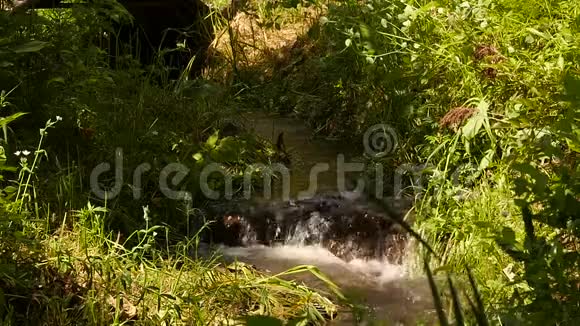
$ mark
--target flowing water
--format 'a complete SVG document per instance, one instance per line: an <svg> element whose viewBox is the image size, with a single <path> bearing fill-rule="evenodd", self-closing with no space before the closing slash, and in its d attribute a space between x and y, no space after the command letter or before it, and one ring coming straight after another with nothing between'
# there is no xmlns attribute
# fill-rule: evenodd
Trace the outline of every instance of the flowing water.
<svg viewBox="0 0 580 326"><path fill-rule="evenodd" d="M380 233L382 227L388 233L393 229L392 225L381 226L367 216L371 213L343 195L348 199L332 197L331 201L339 202L331 209L321 208L320 203L326 200L302 201L286 206L278 204L269 206L270 214L252 212L255 216L273 216L271 220L276 227L271 233L270 239L283 239L265 245L250 241L258 238L256 226L238 215L227 215L228 221L243 226L238 230L243 246L221 246L220 250L226 260L240 260L272 273L279 273L298 265L314 265L332 279L347 295L357 298L372 310L375 319L387 321L389 325L395 324L412 325L432 310L431 293L425 278L412 278L406 269L405 246L396 235L378 237L368 232ZM312 132L299 121L291 118L259 114L246 114L247 125L261 136L275 143L279 134L283 132L285 144L291 157L290 195L294 198L299 197L301 191L308 189L313 180L310 176L312 166L322 163L328 164L329 171L318 175L317 181L317 195L337 192L337 156L343 154L347 163L362 154L362 145L338 143L327 140L313 139ZM324 288L324 284L311 275L301 275L294 278L314 287ZM334 324L353 325L355 321L344 314L339 314L339 320ZM328 234L340 234L338 249L326 240ZM354 230L352 235L345 235L343 230ZM343 228L332 226L339 223L348 224ZM380 249L382 255L370 254ZM388 245L375 246L377 241ZM316 208L311 209L300 207L309 205ZM275 193L280 194L280 185ZM288 220L284 224L279 220ZM393 249L396 254L389 254Z"/></svg>
<svg viewBox="0 0 580 326"><path fill-rule="evenodd" d="M334 142L322 139L314 138L312 130L296 119L274 115L268 115L261 113L245 114L245 121L249 128L253 129L258 135L276 144L279 134L283 133L284 143L291 160L289 167L291 172L290 185L290 196L299 198L301 192L308 190L310 186L316 186L316 193L339 192L338 183L343 182L348 186L350 181L357 175L353 173L344 176L338 173L337 163L343 155L345 163L355 162L362 153L363 144L355 145L342 142ZM322 167L326 165L326 172L316 173L316 179L311 178L311 169L317 165Z"/></svg>

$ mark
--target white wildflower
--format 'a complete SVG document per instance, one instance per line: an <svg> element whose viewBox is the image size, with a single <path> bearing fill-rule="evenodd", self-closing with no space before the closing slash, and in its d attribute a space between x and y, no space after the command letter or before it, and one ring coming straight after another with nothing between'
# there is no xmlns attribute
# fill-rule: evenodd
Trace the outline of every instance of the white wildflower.
<svg viewBox="0 0 580 326"><path fill-rule="evenodd" d="M144 220L148 222L150 220L149 215L150 210L149 209L148 205L146 206L141 207L143 208L143 214Z"/></svg>
<svg viewBox="0 0 580 326"><path fill-rule="evenodd" d="M30 153L31 152L27 150L23 150L25 151L22 151L22 153L24 156L28 156Z"/></svg>
<svg viewBox="0 0 580 326"><path fill-rule="evenodd" d="M56 121L62 121L62 117L57 115L56 117Z"/></svg>
<svg viewBox="0 0 580 326"><path fill-rule="evenodd" d="M20 156L21 152L22 151L18 151L14 153L14 155L19 156Z"/></svg>

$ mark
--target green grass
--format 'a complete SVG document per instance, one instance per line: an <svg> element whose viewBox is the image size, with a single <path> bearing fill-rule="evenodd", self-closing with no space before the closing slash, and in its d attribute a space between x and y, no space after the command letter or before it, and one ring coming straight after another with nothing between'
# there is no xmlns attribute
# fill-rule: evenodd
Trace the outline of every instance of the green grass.
<svg viewBox="0 0 580 326"><path fill-rule="evenodd" d="M500 306L504 303L513 295L514 291L527 291L527 286L517 279L517 275L522 272L523 266L512 259L497 242L502 236L506 229L512 229L516 231L516 240L522 242L525 236L523 223L519 211L513 202L510 186L505 179L495 182L491 180L485 181L463 194L461 198L455 197L447 198L435 208L426 203L416 212L421 218L416 225L417 231L428 243L432 244L434 251L441 254L441 259L436 266L438 270L461 271L467 266L471 268L474 277L477 281L482 295L492 307Z"/></svg>
<svg viewBox="0 0 580 326"><path fill-rule="evenodd" d="M267 275L241 263L226 265L220 263L219 257L196 258L197 238L171 246L167 244L167 228L155 227L138 231L128 237L139 239L134 247L117 238L115 234L105 232L103 223L107 210L89 205L69 218L77 222L66 223L52 234L38 235L31 239L27 236L12 238L4 234L1 259L3 320L8 323L25 324L29 321L51 325L80 324L100 325L125 323L131 321L146 325L170 324L174 325L239 323L241 317L255 315L272 315L282 319L306 320L319 323L335 314L337 308L329 299L295 282L284 280L284 276L302 272L315 274L327 281L314 267L300 266L280 275ZM336 287L328 280L330 294L336 294Z"/></svg>
<svg viewBox="0 0 580 326"><path fill-rule="evenodd" d="M477 283L488 318L502 323L571 324L578 316L579 221L580 77L580 8L575 1L450 1L439 3L420 0L388 1L330 1L326 2L251 1L238 8L254 20L258 29L249 34L228 26L229 18L218 12L212 13L214 28L228 35L231 56L213 57L206 79L168 82L163 64L145 69L128 57L116 71L109 68L105 55L91 43L97 33L111 27L95 18L94 11L49 11L38 17L0 15L0 89L13 91L1 97L2 117L29 112L9 125L3 120L1 223L2 251L0 308L6 323L31 320L54 324L111 324L136 319L144 323L211 323L253 314L321 321L322 312L330 314L336 307L324 297L300 285L260 273L244 265L230 270L213 259L191 259L195 238L190 221L195 216L179 204L161 199L154 186L162 165L178 161L196 171L207 162L220 162L235 176L248 164L268 161L277 155L271 145L246 134L224 137L218 133L245 108L293 113L315 128L317 134L358 140L370 126L383 122L394 127L398 134L398 150L383 159L367 158L395 169L402 164L430 164L415 206L416 229L443 259L430 261L434 280L444 271L455 278L438 310L448 310L458 324L482 317L479 307L466 316L470 301L454 293L470 287L466 266ZM145 179L143 199L132 200L132 182L126 180L119 198L105 203L90 197L87 182L91 169L100 162L112 162L116 147L123 147L127 171L144 162L153 164L153 172ZM309 28L290 44L267 50L266 41L286 40L290 28ZM58 116L63 117L38 148L38 130ZM205 203L191 178L182 185L193 193L196 207ZM420 246L414 253L417 274L425 271ZM24 149L35 153L22 161L10 154ZM250 48L260 55L249 61L243 48ZM463 166L474 166L454 180L454 172ZM141 214L143 207L151 208L145 220ZM299 271L319 272L302 266ZM193 243L184 244L184 233Z"/></svg>

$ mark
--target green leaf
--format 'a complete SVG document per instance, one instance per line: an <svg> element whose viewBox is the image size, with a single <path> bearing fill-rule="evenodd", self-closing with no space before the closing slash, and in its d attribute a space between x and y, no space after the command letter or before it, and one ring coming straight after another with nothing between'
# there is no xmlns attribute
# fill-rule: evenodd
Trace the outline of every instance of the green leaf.
<svg viewBox="0 0 580 326"><path fill-rule="evenodd" d="M63 84L65 83L65 79L62 77L56 77L51 79L46 83L49 85L53 83L59 83Z"/></svg>
<svg viewBox="0 0 580 326"><path fill-rule="evenodd" d="M0 118L0 127L3 127L14 121L23 116L27 114L28 113L19 112L6 117Z"/></svg>
<svg viewBox="0 0 580 326"><path fill-rule="evenodd" d="M564 59L562 55L560 55L558 59L558 60L557 64L559 69L562 71L564 71L565 67L565 63Z"/></svg>
<svg viewBox="0 0 580 326"><path fill-rule="evenodd" d="M199 153L195 153L193 156L193 159L197 161L199 161L203 159L203 154L198 152Z"/></svg>
<svg viewBox="0 0 580 326"><path fill-rule="evenodd" d="M486 152L485 156L482 159L479 165L479 170L481 171L486 169L490 165L493 160L493 155L494 157L495 151L492 149L488 149Z"/></svg>
<svg viewBox="0 0 580 326"><path fill-rule="evenodd" d="M221 162L231 162L235 161L239 158L242 148L242 144L233 137L224 137L219 143L211 152L212 159Z"/></svg>
<svg viewBox="0 0 580 326"><path fill-rule="evenodd" d="M564 86L566 90L564 98L565 100L571 102L575 105L580 105L580 78L577 77L571 74L567 74L564 79Z"/></svg>
<svg viewBox="0 0 580 326"><path fill-rule="evenodd" d="M577 153L580 153L580 142L576 141L578 140L566 139L566 142L568 146L570 149L571 150Z"/></svg>
<svg viewBox="0 0 580 326"><path fill-rule="evenodd" d="M527 37L526 35L525 42L529 44L536 42L535 41L535 40L533 36L529 35Z"/></svg>
<svg viewBox="0 0 580 326"><path fill-rule="evenodd" d="M5 192L9 194L11 193L15 193L17 190L17 188L13 186L8 186L3 189L4 191Z"/></svg>
<svg viewBox="0 0 580 326"><path fill-rule="evenodd" d="M9 46L8 49L9 52L18 53L25 53L38 52L49 44L48 42L38 41L34 40L22 44Z"/></svg>
<svg viewBox="0 0 580 326"><path fill-rule="evenodd" d="M528 27L526 30L535 35L545 39L548 40L551 38L546 34L541 32L536 29Z"/></svg>
<svg viewBox="0 0 580 326"><path fill-rule="evenodd" d="M478 133L484 125L487 119L487 112L489 105L486 101L481 101L478 107L478 112L472 117L469 120L466 124L462 129L462 134L465 138L469 140L474 138Z"/></svg>
<svg viewBox="0 0 580 326"><path fill-rule="evenodd" d="M16 167L12 166L8 166L1 164L0 165L0 171L16 172L19 169Z"/></svg>
<svg viewBox="0 0 580 326"><path fill-rule="evenodd" d="M210 136L206 142L206 146L207 146L212 149L215 148L216 145L218 141L219 137L219 132L217 131L212 135Z"/></svg>
<svg viewBox="0 0 580 326"><path fill-rule="evenodd" d="M516 243L516 235L514 231L510 228L504 227L502 230L501 237L502 238L498 239L502 244L509 245L515 245Z"/></svg>

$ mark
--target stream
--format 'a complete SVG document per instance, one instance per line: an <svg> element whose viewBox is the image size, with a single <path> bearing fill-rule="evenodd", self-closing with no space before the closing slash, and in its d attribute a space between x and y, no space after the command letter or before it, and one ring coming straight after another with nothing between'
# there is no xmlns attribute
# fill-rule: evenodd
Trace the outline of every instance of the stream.
<svg viewBox="0 0 580 326"><path fill-rule="evenodd" d="M284 142L291 159L290 173L290 196L295 202L288 204L280 200L280 185L273 187L274 199L263 200L265 207L258 214L256 208L242 213L225 213L227 221L240 226L237 231L243 245L223 245L218 248L227 261L239 260L271 273L279 273L298 265L314 265L329 277L347 296L356 298L372 312L372 318L387 325L414 325L424 318L433 321L431 293L426 279L422 277L412 277L407 270L406 239L402 243L393 224L385 224L369 216L381 216L363 201L348 192L341 195L324 196L338 193L336 168L338 155L343 154L346 162L352 162L362 155L363 145L341 143L312 137L313 132L300 121L292 118L260 113L245 114L245 123L260 136L276 144L279 133L284 133ZM330 171L318 174L316 199L299 199L301 192L309 188L311 167L319 163L327 163ZM277 225L268 237L268 231L259 231L250 215L261 221L264 216L272 216L271 221L259 223ZM291 277L315 288L324 288L323 283L311 275L299 275ZM352 325L357 324L348 314L341 313L333 325ZM272 240L266 244L254 240L265 238ZM327 240L333 237L340 240Z"/></svg>

